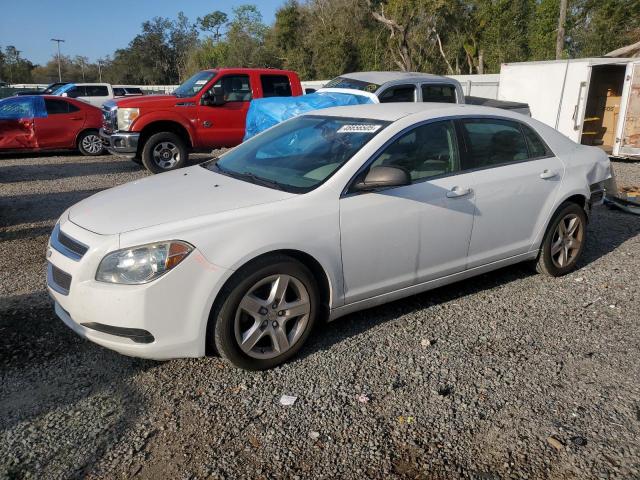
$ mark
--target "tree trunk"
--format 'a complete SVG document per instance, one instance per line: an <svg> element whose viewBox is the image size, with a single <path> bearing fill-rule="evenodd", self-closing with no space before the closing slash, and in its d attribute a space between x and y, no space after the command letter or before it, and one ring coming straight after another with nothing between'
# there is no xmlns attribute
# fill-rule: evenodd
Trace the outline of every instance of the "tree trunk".
<svg viewBox="0 0 640 480"><path fill-rule="evenodd" d="M625 57L629 56L633 57L640 56L640 41L631 45L625 46L607 53L604 57Z"/></svg>
<svg viewBox="0 0 640 480"><path fill-rule="evenodd" d="M483 49L479 49L478 60L478 69L477 67L478 74L484 74L484 53Z"/></svg>
<svg viewBox="0 0 640 480"><path fill-rule="evenodd" d="M556 42L556 59L561 59L563 54L565 38L565 27L567 10L567 6L568 0L560 0L560 7L558 27Z"/></svg>

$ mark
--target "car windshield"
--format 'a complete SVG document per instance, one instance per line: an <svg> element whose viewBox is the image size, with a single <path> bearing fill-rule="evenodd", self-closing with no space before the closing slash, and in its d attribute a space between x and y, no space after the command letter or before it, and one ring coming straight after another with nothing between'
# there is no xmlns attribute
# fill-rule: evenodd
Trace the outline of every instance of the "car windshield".
<svg viewBox="0 0 640 480"><path fill-rule="evenodd" d="M203 71L194 75L173 91L173 95L183 98L184 97L191 97L195 95L218 73L214 71Z"/></svg>
<svg viewBox="0 0 640 480"><path fill-rule="evenodd" d="M205 168L243 180L262 185L295 193L303 193L313 189L325 181L343 165L381 130L389 123L376 120L313 115L298 117L280 124L249 140L225 154L215 163L208 163Z"/></svg>
<svg viewBox="0 0 640 480"><path fill-rule="evenodd" d="M337 77L326 83L323 88L346 88L359 90L368 92L373 93L381 86L374 83L357 80L346 77Z"/></svg>

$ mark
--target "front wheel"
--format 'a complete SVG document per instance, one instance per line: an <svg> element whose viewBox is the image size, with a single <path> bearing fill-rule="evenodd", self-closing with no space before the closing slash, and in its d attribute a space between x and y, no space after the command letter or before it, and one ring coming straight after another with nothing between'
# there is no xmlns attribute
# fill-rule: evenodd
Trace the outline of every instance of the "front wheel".
<svg viewBox="0 0 640 480"><path fill-rule="evenodd" d="M545 234L536 266L537 271L555 277L564 275L574 270L584 249L586 240L586 213L582 207L574 203L566 203L561 205L553 217Z"/></svg>
<svg viewBox="0 0 640 480"><path fill-rule="evenodd" d="M105 149L101 139L97 131L86 131L82 132L78 138L78 144L77 146L82 155L89 156L95 156L103 154Z"/></svg>
<svg viewBox="0 0 640 480"><path fill-rule="evenodd" d="M142 162L145 167L153 173L160 173L180 168L186 165L188 157L188 152L184 141L176 134L169 132L161 132L155 134L148 138L144 145L142 153Z"/></svg>
<svg viewBox="0 0 640 480"><path fill-rule="evenodd" d="M290 257L279 255L260 259L240 270L221 293L221 300L214 309L211 321L215 322L212 333L216 348L222 356L238 367L250 370L263 370L284 363L298 352L308 337L315 323L318 309L318 288L314 277L307 267Z"/></svg>

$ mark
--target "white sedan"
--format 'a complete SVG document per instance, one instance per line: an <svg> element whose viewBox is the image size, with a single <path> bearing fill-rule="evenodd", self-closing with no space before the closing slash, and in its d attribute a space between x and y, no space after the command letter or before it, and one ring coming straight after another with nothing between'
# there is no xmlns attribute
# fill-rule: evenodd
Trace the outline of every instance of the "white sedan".
<svg viewBox="0 0 640 480"><path fill-rule="evenodd" d="M300 116L278 125L230 151L214 162L147 178L104 191L74 205L61 216L49 241L47 282L58 316L79 335L123 354L156 359L202 356L215 350L238 367L262 370L282 363L299 351L317 323L519 262L530 261L541 271L555 277L573 270L585 246L589 207L602 199L604 182L611 177L609 158L599 149L576 144L552 129L528 117L500 110L466 105L397 103L334 108Z"/></svg>

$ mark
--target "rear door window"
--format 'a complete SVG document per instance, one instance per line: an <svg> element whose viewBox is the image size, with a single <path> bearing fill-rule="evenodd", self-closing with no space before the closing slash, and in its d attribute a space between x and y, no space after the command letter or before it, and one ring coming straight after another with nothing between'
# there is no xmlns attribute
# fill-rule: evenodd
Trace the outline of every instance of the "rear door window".
<svg viewBox="0 0 640 480"><path fill-rule="evenodd" d="M399 85L386 89L379 97L380 103L410 102L415 102L415 85Z"/></svg>
<svg viewBox="0 0 640 480"><path fill-rule="evenodd" d="M546 144L540 137L532 128L525 124L521 124L521 128L525 136L529 150L529 154L530 158L544 158L548 157L553 156L552 152Z"/></svg>
<svg viewBox="0 0 640 480"><path fill-rule="evenodd" d="M456 103L456 90L454 86L450 85L443 85L425 84L421 85L422 101L427 102L452 103Z"/></svg>
<svg viewBox="0 0 640 480"><path fill-rule="evenodd" d="M261 75L261 84L264 97L287 97L292 95L292 92L289 78L285 75Z"/></svg>
<svg viewBox="0 0 640 480"><path fill-rule="evenodd" d="M99 85L89 85L85 86L86 91L85 96L94 97L108 96L109 94L108 88L107 86Z"/></svg>
<svg viewBox="0 0 640 480"><path fill-rule="evenodd" d="M495 119L465 119L461 122L466 141L467 150L472 168L483 168L518 162L529 159L527 144L518 123L507 120Z"/></svg>

